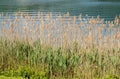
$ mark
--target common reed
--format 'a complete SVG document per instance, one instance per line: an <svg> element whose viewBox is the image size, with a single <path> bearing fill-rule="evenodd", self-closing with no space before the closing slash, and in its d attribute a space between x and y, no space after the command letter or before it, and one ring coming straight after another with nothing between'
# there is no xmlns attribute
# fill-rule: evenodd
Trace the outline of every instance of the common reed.
<svg viewBox="0 0 120 79"><path fill-rule="evenodd" d="M107 76L105 75L110 75L110 77L115 79L120 79L120 25L120 17L115 17L115 21L106 21L99 16L95 17L97 18L86 15L84 19L81 13L79 16L70 16L69 12L66 13L68 14L57 14L49 12L48 13L40 12L35 16L31 16L29 13L25 14L21 12L17 12L12 15L6 14L6 16L1 15L0 28L0 73L2 74L3 71L8 70L16 70L22 66L24 67L33 68L35 73L38 69L38 71L42 71L47 73L43 75L47 77L44 78L58 79L63 78L80 79L109 79L105 77ZM20 75L23 77L30 77L32 78L30 74L28 73L27 72L26 76ZM32 75L34 74L33 72ZM38 79L40 78L35 78Z"/></svg>

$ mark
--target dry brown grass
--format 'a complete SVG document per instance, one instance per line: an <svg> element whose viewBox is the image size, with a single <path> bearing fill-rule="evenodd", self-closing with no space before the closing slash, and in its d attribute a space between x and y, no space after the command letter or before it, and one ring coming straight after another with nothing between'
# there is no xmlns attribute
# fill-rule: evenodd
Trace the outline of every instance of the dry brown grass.
<svg viewBox="0 0 120 79"><path fill-rule="evenodd" d="M76 41L79 43L80 47L93 46L93 45L101 49L102 48L114 48L112 47L120 48L120 29L120 17L116 17L114 21L106 21L106 22L98 16L97 18L91 18L87 15L86 14L87 18L83 18L81 14L78 17L76 16L71 17L68 11L67 14L61 15L60 14L56 15L51 13L52 12L45 14L41 12L39 12L37 16L30 16L30 14L29 13L25 15L25 14L21 12L19 12L12 15L16 18L12 19L7 16L2 16L3 18L5 17L6 19L2 19L2 22L0 22L1 26L1 35L5 37L4 38L11 40L26 40L31 43L31 41L34 41L40 39L42 43L44 43L57 46L61 46L63 47L67 45L65 44L69 45L74 42ZM55 41L57 42L54 42Z"/></svg>
<svg viewBox="0 0 120 79"><path fill-rule="evenodd" d="M20 63L21 61L23 65L24 64L23 60L27 62L27 65L29 62L31 67L32 65L36 67L42 64L43 71L47 66L49 68L49 62L46 63L45 57L53 56L53 61L49 60L48 61L54 62L58 63L64 60L63 65L63 71L61 65L58 70L55 68L51 71L51 73L55 73L53 71L59 76L66 76L66 74L70 71L69 76L71 74L80 79L94 79L97 77L96 76L101 78L106 75L109 74L119 74L120 58L120 17L116 17L114 21L106 21L98 16L97 18L89 17L87 14L86 17L88 18L84 18L81 13L80 16L70 16L70 14L69 13L65 14L55 14L50 12L45 14L41 12L37 13L39 14L35 16L30 16L30 14L25 14L21 12L20 12L13 14L14 18L12 19L8 17L10 16L3 16L1 17L5 19L1 19L0 26L0 34L1 38L0 45L0 56L1 56L0 60L3 66L4 62L3 60L5 56L13 65L17 61L17 63L22 64ZM71 63L77 61L77 59L79 55L79 60L74 68L69 65L67 66L65 59L66 59ZM50 65L50 66L55 67L58 67L55 65ZM22 54L19 55L15 53L24 53L21 55ZM28 56L28 51L32 55ZM64 71L64 66L68 67ZM9 50L10 51L11 51L9 55L7 55ZM42 61L37 58L43 58ZM60 56L56 55L60 52ZM54 75L51 75L52 79ZM37 42L39 44L34 44ZM48 48L49 46L53 48ZM17 57L16 61L14 59ZM59 62L57 62L55 61L59 60ZM7 39L7 43L6 45L6 41ZM16 42L20 41L20 43ZM59 49L56 51L54 50ZM5 63L8 62L7 60ZM57 48L60 47L60 49ZM40 46L43 45L42 47ZM32 53L34 52L35 54Z"/></svg>

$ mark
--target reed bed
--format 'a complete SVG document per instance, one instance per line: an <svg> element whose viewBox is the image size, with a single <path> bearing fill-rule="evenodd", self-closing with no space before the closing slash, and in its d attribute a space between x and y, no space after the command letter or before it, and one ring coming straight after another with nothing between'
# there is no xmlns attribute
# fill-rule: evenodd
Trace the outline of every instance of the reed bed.
<svg viewBox="0 0 120 79"><path fill-rule="evenodd" d="M33 79L88 79L120 79L120 16L115 17L115 21L106 21L102 18L100 18L100 16L95 17L91 17L87 15L83 17L81 13L79 16L70 16L69 11L65 14L61 14L59 13L57 14L49 12L45 13L44 12L40 12L35 16L31 16L29 13L25 14L21 12L17 12L12 15L6 14L2 14L1 13L0 18L2 18L0 22L0 75L1 74L5 73L2 71L11 70L16 70L13 72L15 72L13 76L17 75L20 73L19 77L20 76ZM41 74L37 74L41 77L36 77L36 72L40 73ZM28 72L24 74L21 74L23 72ZM18 69L22 67L22 69Z"/></svg>

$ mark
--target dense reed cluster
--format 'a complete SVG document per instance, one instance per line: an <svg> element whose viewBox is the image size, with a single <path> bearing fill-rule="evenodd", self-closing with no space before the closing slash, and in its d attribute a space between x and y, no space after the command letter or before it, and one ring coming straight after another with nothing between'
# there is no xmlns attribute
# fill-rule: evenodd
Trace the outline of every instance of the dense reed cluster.
<svg viewBox="0 0 120 79"><path fill-rule="evenodd" d="M1 14L0 17L1 18L0 23L0 74L4 74L4 71L8 71L13 70L13 76L19 76L32 79L87 79L120 79L120 24L120 16L116 17L114 21L106 21L99 16L95 17L91 17L87 15L83 17L81 13L79 16L70 16L70 14L69 13L63 14L58 13L58 14L47 12L49 13L39 12L36 16L32 16L29 13L25 14L21 12L17 12L12 15L6 14ZM12 72L8 73L9 74Z"/></svg>

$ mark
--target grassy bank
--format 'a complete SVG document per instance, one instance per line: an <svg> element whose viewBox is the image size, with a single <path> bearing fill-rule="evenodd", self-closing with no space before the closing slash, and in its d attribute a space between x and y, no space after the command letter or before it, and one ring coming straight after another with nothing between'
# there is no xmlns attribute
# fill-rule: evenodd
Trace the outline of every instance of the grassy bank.
<svg viewBox="0 0 120 79"><path fill-rule="evenodd" d="M34 42L33 46L30 46L30 44L22 42L16 42L0 41L0 57L1 55L0 60L1 64L0 65L0 73L1 75L12 76L20 76L29 78L30 77L39 76L35 79L39 79L39 77L48 78L54 79L57 78L67 78L71 79L75 78L80 79L90 79L101 78L107 75L114 76L116 75L117 78L115 79L119 79L120 69L120 49L114 49L108 50L98 51L98 49L94 47L92 48L85 48L87 49L79 48L77 44L78 43L72 43L74 44L70 47L60 48L55 48L55 49L47 45L47 46L42 45L41 46L40 41Z"/></svg>
<svg viewBox="0 0 120 79"><path fill-rule="evenodd" d="M20 77L10 77L0 76L0 79L24 79Z"/></svg>
<svg viewBox="0 0 120 79"><path fill-rule="evenodd" d="M33 17L29 15L30 14L25 15L22 13L15 13L15 18L11 20L8 16L8 15L2 17L8 19L4 19L2 20L4 21L0 22L1 25L0 36L0 75L4 75L0 77L0 78L4 78L5 75L7 77L5 78L14 77L30 79L120 79L120 38L119 25L120 27L119 17L116 17L114 21L106 21L106 22L98 16L97 18L90 18L88 15L87 18L82 18L82 14L78 17L74 16L74 17L69 16L69 13L62 15L56 16L50 13L45 15L45 16L38 14L39 15Z"/></svg>

